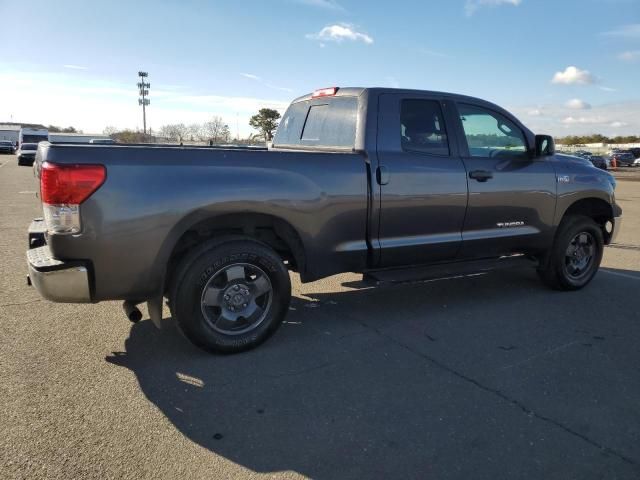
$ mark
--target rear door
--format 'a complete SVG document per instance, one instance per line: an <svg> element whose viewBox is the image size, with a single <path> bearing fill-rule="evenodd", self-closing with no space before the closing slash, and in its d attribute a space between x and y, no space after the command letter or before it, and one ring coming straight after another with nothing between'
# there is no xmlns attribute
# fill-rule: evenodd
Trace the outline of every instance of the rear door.
<svg viewBox="0 0 640 480"><path fill-rule="evenodd" d="M456 103L459 136L462 140L460 150L466 168L469 187L469 201L462 235L463 243L460 253L461 258L478 258L538 250L548 246L552 233L556 199L556 179L554 167L547 157L534 158L531 151L534 145L529 145L527 136L515 121L502 113L480 104L466 103Z"/></svg>
<svg viewBox="0 0 640 480"><path fill-rule="evenodd" d="M461 244L462 229L467 202L467 183L464 165L458 154L455 136L446 119L449 105L442 97L417 94L382 94L379 100L377 148L378 164L376 171L376 179L380 194L380 216L378 237L381 249L381 265L386 267L436 262L455 259Z"/></svg>

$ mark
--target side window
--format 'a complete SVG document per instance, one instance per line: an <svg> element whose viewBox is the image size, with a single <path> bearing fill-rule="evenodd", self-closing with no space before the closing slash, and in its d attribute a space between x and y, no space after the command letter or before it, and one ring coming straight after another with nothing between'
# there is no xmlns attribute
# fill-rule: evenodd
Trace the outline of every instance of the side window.
<svg viewBox="0 0 640 480"><path fill-rule="evenodd" d="M428 100L408 99L402 101L401 106L400 126L401 142L403 150L408 151L422 152L437 155L449 155L449 145L441 107L438 101Z"/></svg>
<svg viewBox="0 0 640 480"><path fill-rule="evenodd" d="M458 104L458 109L469 149L470 157L477 157L522 156L527 156L527 146L523 132L511 121L503 115L481 107L463 104Z"/></svg>

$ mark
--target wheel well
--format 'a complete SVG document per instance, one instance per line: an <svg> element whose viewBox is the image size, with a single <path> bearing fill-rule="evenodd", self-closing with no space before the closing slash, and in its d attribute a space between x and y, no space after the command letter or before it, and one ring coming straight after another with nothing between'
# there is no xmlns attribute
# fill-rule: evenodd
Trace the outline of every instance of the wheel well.
<svg viewBox="0 0 640 480"><path fill-rule="evenodd" d="M173 272L182 258L190 249L206 240L227 235L241 235L258 240L268 245L276 251L291 270L303 272L305 268L305 258L303 244L297 232L290 224L283 220L269 215L248 213L224 215L206 219L197 223L184 232L175 245L169 258L165 280L165 287L171 278Z"/></svg>
<svg viewBox="0 0 640 480"><path fill-rule="evenodd" d="M602 199L594 198L587 198L574 202L565 212L563 218L572 215L583 215L592 218L602 229L605 240L605 243L609 243L611 236L611 229L612 225L609 223L613 218L613 214L611 205Z"/></svg>

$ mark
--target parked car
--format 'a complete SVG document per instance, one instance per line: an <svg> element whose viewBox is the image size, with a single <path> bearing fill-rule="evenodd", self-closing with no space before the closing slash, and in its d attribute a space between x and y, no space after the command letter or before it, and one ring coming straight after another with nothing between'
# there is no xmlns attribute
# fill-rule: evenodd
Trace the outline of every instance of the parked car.
<svg viewBox="0 0 640 480"><path fill-rule="evenodd" d="M640 166L640 159L636 159L631 152L625 151L620 151L613 154L611 158L616 160L617 166L631 166L635 167Z"/></svg>
<svg viewBox="0 0 640 480"><path fill-rule="evenodd" d="M577 150L574 154L581 157L585 157L586 158L591 156L592 154L593 153L585 150Z"/></svg>
<svg viewBox="0 0 640 480"><path fill-rule="evenodd" d="M636 159L640 158L640 148L630 148L629 151Z"/></svg>
<svg viewBox="0 0 640 480"><path fill-rule="evenodd" d="M111 145L117 143L112 139L92 139L88 142L91 144L96 144Z"/></svg>
<svg viewBox="0 0 640 480"><path fill-rule="evenodd" d="M138 321L142 315L135 305L146 302L152 323L163 327L163 298L167 298L173 319L191 342L211 352L237 352L257 346L277 330L288 311L291 293L289 270L297 272L304 283L342 272L361 272L370 281L399 281L445 277L518 265L536 268L543 282L559 290L577 290L587 285L598 271L604 245L613 241L620 227L621 210L614 200L615 179L605 171L555 155L553 137L534 134L502 107L476 98L446 93L382 88L325 88L295 99L282 118L270 148L242 148L41 144L36 158L44 220L30 224L28 257L29 279L43 297L58 302L95 302L120 299L129 320Z"/></svg>
<svg viewBox="0 0 640 480"><path fill-rule="evenodd" d="M594 166L603 170L607 170L608 166L608 163L604 156L597 155L591 155L588 159Z"/></svg>
<svg viewBox="0 0 640 480"><path fill-rule="evenodd" d="M14 145L12 141L0 141L0 153L4 153L13 154L15 150L14 149Z"/></svg>
<svg viewBox="0 0 640 480"><path fill-rule="evenodd" d="M25 166L29 166L33 165L38 145L37 143L21 143L16 153L18 161L18 165Z"/></svg>

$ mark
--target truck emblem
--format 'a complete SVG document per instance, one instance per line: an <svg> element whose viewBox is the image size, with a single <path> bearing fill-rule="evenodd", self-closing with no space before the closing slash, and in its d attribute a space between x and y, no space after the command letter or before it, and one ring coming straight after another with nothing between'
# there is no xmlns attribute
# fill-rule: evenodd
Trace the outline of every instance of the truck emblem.
<svg viewBox="0 0 640 480"><path fill-rule="evenodd" d="M500 228L505 228L522 226L524 225L524 221L514 221L510 222L498 222L496 225Z"/></svg>
<svg viewBox="0 0 640 480"><path fill-rule="evenodd" d="M558 183L568 183L570 182L570 178L569 175L558 175L557 178Z"/></svg>

